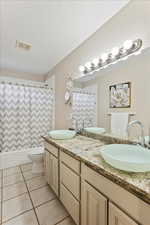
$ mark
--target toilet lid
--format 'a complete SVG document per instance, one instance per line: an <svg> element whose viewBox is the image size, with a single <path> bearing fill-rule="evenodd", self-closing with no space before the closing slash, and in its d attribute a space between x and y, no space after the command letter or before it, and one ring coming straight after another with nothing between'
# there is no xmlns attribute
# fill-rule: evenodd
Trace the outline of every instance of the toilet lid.
<svg viewBox="0 0 150 225"><path fill-rule="evenodd" d="M36 150L33 150L29 153L33 155L43 154L44 153L44 149L38 150L40 149Z"/></svg>

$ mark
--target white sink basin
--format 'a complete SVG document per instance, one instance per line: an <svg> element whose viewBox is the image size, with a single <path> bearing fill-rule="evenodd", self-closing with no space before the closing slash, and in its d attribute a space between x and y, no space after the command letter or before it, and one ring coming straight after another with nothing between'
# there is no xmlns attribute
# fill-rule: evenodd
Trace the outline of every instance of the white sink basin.
<svg viewBox="0 0 150 225"><path fill-rule="evenodd" d="M105 132L105 129L104 128L94 127L87 127L89 128L84 128L85 131L97 134L101 134Z"/></svg>
<svg viewBox="0 0 150 225"><path fill-rule="evenodd" d="M119 144L110 144L112 145L107 145L102 148L101 151L100 150L102 156L107 163L116 168L121 170L133 172L145 172L150 171L150 150L140 146L131 145Z"/></svg>
<svg viewBox="0 0 150 225"><path fill-rule="evenodd" d="M75 131L67 130L54 130L52 131L51 131L47 134L49 134L51 138L56 139L64 140L67 139L72 139L76 134L76 132Z"/></svg>

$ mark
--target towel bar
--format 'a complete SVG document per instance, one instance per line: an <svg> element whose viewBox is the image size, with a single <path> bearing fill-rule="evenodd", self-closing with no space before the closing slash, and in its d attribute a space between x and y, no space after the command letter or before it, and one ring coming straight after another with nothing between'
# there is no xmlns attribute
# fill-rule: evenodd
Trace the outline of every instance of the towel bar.
<svg viewBox="0 0 150 225"><path fill-rule="evenodd" d="M130 117L131 116L135 116L136 114L137 113L129 112ZM107 113L107 115L111 116L111 115L113 112L109 112L111 113ZM116 112L117 113L121 113L121 112ZM122 114L123 113L124 113L123 111ZM114 113L115 113L115 112L114 112Z"/></svg>

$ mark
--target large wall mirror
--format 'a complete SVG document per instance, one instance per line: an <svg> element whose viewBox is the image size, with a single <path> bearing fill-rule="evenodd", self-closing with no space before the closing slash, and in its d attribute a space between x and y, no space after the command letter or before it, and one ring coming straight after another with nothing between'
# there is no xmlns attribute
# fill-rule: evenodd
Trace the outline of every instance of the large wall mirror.
<svg viewBox="0 0 150 225"><path fill-rule="evenodd" d="M74 87L72 103L72 111L73 115L78 121L80 127L89 128L95 132L105 132L117 136L125 137L127 134L125 133L126 129L128 123L133 120L137 120L141 121L144 127L145 136L149 135L150 117L150 48L146 48L138 55L130 56L128 59L120 61L113 65L107 68L94 73L90 75L79 76L78 78L74 79ZM131 138L135 138L140 135L140 130L138 126L133 126L130 131Z"/></svg>

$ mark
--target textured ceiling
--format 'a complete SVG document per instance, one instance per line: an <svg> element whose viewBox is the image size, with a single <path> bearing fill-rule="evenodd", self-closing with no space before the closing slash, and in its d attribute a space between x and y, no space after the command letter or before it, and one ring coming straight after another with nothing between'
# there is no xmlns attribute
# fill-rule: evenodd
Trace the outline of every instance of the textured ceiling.
<svg viewBox="0 0 150 225"><path fill-rule="evenodd" d="M24 1L6 0L5 1L1 0L0 3L0 67L3 68L36 74L44 74L54 67L55 65L83 42L124 6L126 5L128 1L117 0L95 1L85 1L87 0L79 1L64 1L28 0ZM21 49L15 48L15 44L16 40L21 40L32 44L32 47L30 51L25 51Z"/></svg>

